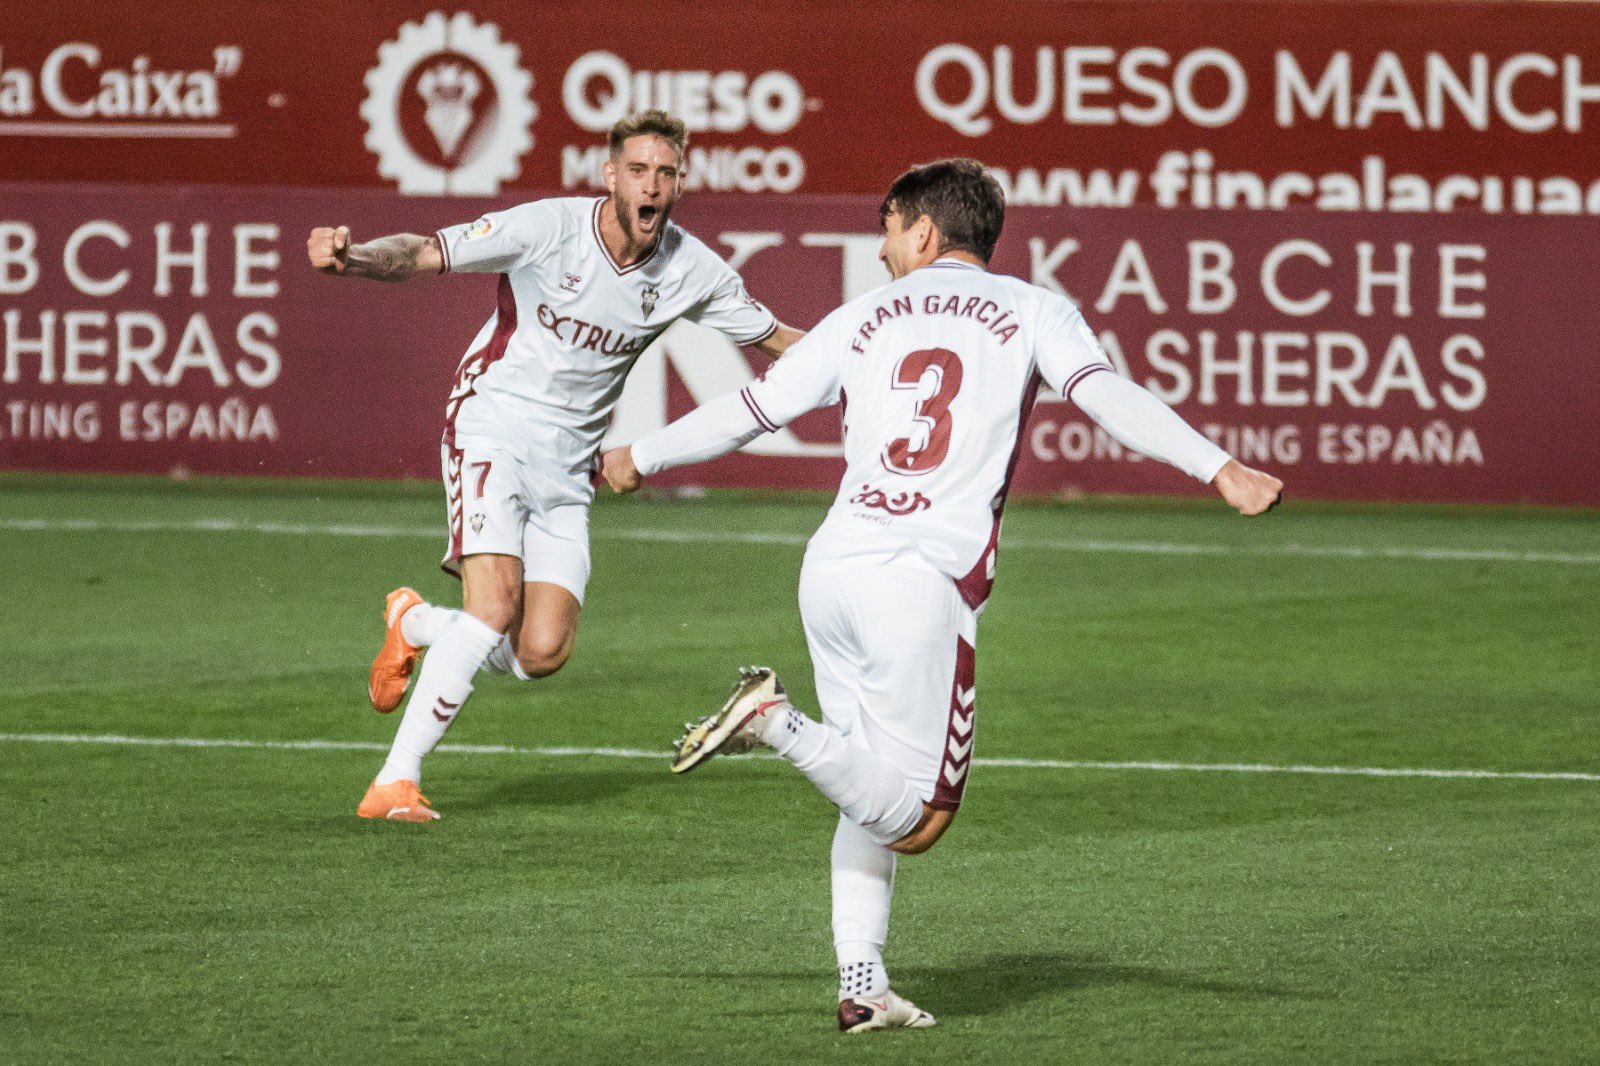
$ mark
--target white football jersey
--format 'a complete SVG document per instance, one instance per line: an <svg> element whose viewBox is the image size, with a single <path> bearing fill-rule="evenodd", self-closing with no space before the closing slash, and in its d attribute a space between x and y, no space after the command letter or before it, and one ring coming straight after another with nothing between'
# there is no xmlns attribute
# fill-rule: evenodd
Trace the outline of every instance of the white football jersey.
<svg viewBox="0 0 1600 1066"><path fill-rule="evenodd" d="M447 407L446 445L458 432L500 438L509 433L518 452L571 492L589 498L588 474L627 373L640 354L679 317L716 329L741 346L762 341L778 328L770 310L748 296L738 275L707 246L669 220L650 256L625 268L617 265L598 233L602 198L545 198L438 231L447 271L501 273L497 309L481 329L461 363Z"/></svg>
<svg viewBox="0 0 1600 1066"><path fill-rule="evenodd" d="M933 569L953 577L969 607L980 608L992 588L1002 509L1021 446L1022 434L1041 380L1065 397L1087 376L1113 369L1075 305L1059 295L948 257L839 307L740 394L752 415L769 430L815 407L839 403L843 408L846 473L830 513L810 542L807 561L848 561L865 565L893 562Z"/></svg>

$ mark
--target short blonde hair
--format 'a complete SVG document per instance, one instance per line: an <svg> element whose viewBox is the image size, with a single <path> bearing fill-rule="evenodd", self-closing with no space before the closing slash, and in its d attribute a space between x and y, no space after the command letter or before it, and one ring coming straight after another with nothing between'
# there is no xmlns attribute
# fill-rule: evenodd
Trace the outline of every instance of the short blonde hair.
<svg viewBox="0 0 1600 1066"><path fill-rule="evenodd" d="M653 109L627 116L614 124L609 133L609 152L613 160L619 158L625 140L642 135L658 135L675 147L681 157L686 153L688 134L684 122L659 109Z"/></svg>

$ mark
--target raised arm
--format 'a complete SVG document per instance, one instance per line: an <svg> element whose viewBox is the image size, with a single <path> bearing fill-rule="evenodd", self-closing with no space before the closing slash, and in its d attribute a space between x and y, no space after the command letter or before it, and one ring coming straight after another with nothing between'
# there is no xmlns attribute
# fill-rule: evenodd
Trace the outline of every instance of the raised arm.
<svg viewBox="0 0 1600 1066"><path fill-rule="evenodd" d="M438 237L402 234L385 237L361 244L352 244L348 227L314 227L308 239L308 256L313 267L325 273L387 281L403 281L419 274L437 274L443 272L444 260Z"/></svg>

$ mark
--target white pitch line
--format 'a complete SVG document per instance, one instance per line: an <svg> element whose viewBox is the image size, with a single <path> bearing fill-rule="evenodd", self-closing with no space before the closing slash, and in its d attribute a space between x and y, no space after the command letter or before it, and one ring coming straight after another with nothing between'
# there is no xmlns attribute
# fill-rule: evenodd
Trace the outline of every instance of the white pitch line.
<svg viewBox="0 0 1600 1066"><path fill-rule="evenodd" d="M1600 782L1600 773L1564 772L1530 772L1463 769L1435 769L1252 764L1248 763L1201 764L1157 761L1094 761L979 757L972 761L979 766L1022 769L1272 774L1404 778L1463 779ZM22 734L0 733L0 742L64 744L91 744L147 747L248 749L304 751L389 751L389 745L377 742L312 740L298 741L264 741L244 739L57 734ZM607 747L526 747L445 743L434 749L439 752L458 754L667 760L669 752ZM754 758L775 759L772 755L759 755Z"/></svg>
<svg viewBox="0 0 1600 1066"><path fill-rule="evenodd" d="M1002 544L1007 550L1183 556L1245 556L1543 564L1600 567L1600 553L1433 547L1283 544L1271 545L1229 545L1171 542L1106 541L1088 539L1006 539ZM26 532L235 533L300 536L319 535L364 538L442 538L442 527L293 523L229 519L161 520L21 519L0 519L0 531ZM594 539L645 542L804 545L810 536L797 534L700 530L620 529L593 531Z"/></svg>

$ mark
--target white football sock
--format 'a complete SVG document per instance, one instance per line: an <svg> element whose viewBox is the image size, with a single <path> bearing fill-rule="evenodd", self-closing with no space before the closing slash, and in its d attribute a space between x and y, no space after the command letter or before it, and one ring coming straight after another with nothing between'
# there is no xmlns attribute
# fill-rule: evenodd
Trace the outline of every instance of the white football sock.
<svg viewBox="0 0 1600 1066"><path fill-rule="evenodd" d="M770 714L763 728L763 740L804 774L847 816L879 843L888 846L913 831L922 816L923 802L897 766L868 750L862 743L847 738L831 725L810 719L787 703Z"/></svg>
<svg viewBox="0 0 1600 1066"><path fill-rule="evenodd" d="M425 648L433 646L461 612L457 610L438 606L424 602L413 606L402 615L400 624L403 638L412 645Z"/></svg>
<svg viewBox="0 0 1600 1066"><path fill-rule="evenodd" d="M401 621L402 634L409 643L419 647L431 647L462 612L458 610L425 603L414 606L403 615ZM484 667L494 673L512 675L523 681L533 680L521 667L509 635L503 635L484 663Z"/></svg>
<svg viewBox="0 0 1600 1066"><path fill-rule="evenodd" d="M886 942L897 854L872 838L863 828L842 815L832 845L832 924L839 971L839 1000L879 995L890 987L881 952Z"/></svg>
<svg viewBox="0 0 1600 1066"><path fill-rule="evenodd" d="M458 612L452 624L438 638L424 659L389 755L376 780L380 785L403 779L420 782L421 761L439 742L472 691L472 680L502 635L476 618L464 612Z"/></svg>
<svg viewBox="0 0 1600 1066"><path fill-rule="evenodd" d="M485 662L485 667L494 673L511 675L522 681L530 681L534 679L523 668L515 652L510 636L506 635L502 637Z"/></svg>

